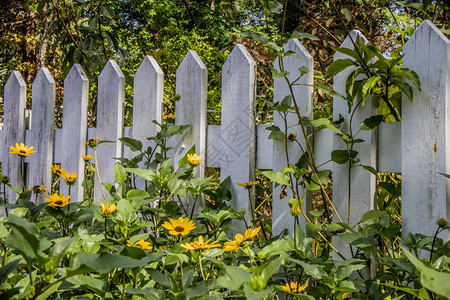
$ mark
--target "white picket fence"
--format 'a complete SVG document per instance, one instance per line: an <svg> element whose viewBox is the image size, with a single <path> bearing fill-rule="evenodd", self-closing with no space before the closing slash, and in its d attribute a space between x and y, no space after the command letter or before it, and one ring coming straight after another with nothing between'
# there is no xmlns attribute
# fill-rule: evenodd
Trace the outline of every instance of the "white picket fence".
<svg viewBox="0 0 450 300"><path fill-rule="evenodd" d="M114 140L126 136L141 140L146 147L146 137L155 135L157 128L152 119L162 123L163 72L152 57L147 55L134 76L134 111L133 128L123 127L124 77L114 60L107 63L98 80L97 128L87 128L86 113L88 97L88 80L80 66L74 65L64 82L64 89L62 129L54 129L55 83L47 69L40 70L32 86L32 117L30 130L25 123L26 86L18 71L12 73L5 87L4 102L4 126L0 136L3 149L0 154L3 173L10 176L12 185L19 185L17 157L8 154L10 145L22 142L36 148L37 152L27 158L29 186L40 185L50 188L52 163L61 163L62 167L83 177L84 163L79 154L86 153L84 142L93 137L103 140ZM434 234L436 220L441 217L450 219L450 185L448 180L437 172L450 173L450 102L450 42L432 23L424 22L404 47L404 66L415 70L421 79L422 91L414 90L414 102L403 101L402 122L384 123L377 129L360 133L365 142L355 146L362 164L372 166L380 172L402 173L402 204L403 232ZM222 102L221 125L206 125L207 95L207 69L195 51L189 51L177 70L176 91L182 98L176 105L176 124L192 124L192 128L186 134L175 141L172 155L175 162L194 145L204 162L199 165L199 174L203 176L206 167L220 168L221 179L232 176L232 205L237 209L250 209L247 190L234 184L255 180L255 168L279 170L286 166L284 143L268 139L267 125L255 124L256 64L243 45L237 45L223 65L222 74ZM351 221L354 225L366 211L375 208L376 177L362 168L355 168L352 173L352 206ZM343 220L347 220L348 166L329 163L322 167L333 171L333 202ZM299 77L299 68L305 66L311 71L297 83L313 84L313 58L297 39L291 39L284 48L295 51L302 58L286 57L284 63L292 79ZM99 159L100 172L103 182L114 182L114 157L132 156L120 143L101 144ZM275 235L285 228L292 229L293 218L289 214L288 197L280 199L281 186L273 191L273 231ZM319 164L329 161L332 149L346 149L332 131L324 130L314 137L315 156ZM297 84L293 89L304 117L312 118L313 106L312 87ZM346 133L349 116L346 101L336 98L333 104L334 119L344 116L345 121L340 127ZM359 123L369 116L377 115L373 100L359 109L354 118L355 129L359 128ZM289 93L284 79L276 79L274 85L274 101L280 101ZM349 70L334 77L334 86L337 91L343 92ZM301 154L291 142L288 149L291 161L296 162ZM71 191L72 199L79 199L82 193L81 180ZM275 114L274 125L284 128L281 118ZM95 199L101 199L98 183L95 181ZM296 116L292 115L289 120L290 124L297 124ZM352 48L348 37L342 46ZM291 128L297 135L301 137L300 128ZM360 33L352 31L353 39ZM9 193L10 199L15 199L15 194ZM335 58L342 58L342 54L336 53ZM67 192L67 187L63 185L61 190Z"/></svg>

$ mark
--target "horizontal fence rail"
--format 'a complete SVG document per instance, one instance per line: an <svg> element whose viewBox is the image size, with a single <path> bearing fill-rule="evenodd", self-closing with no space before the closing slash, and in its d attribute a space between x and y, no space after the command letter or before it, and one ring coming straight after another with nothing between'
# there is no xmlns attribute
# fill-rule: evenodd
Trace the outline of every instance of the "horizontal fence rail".
<svg viewBox="0 0 450 300"><path fill-rule="evenodd" d="M37 185L51 186L51 163L60 163L61 167L79 174L83 179L84 163L79 154L93 154L91 149L86 149L84 143L92 137L118 142L102 145L99 149L99 170L103 182L114 183L114 157L133 157L132 152L117 140L121 137L131 137L142 141L145 147L152 144L145 138L156 135L157 127L152 120L162 123L164 79L163 72L153 57L147 55L134 76L134 112L133 127L123 127L123 111L125 78L115 61L108 61L99 78L98 88L96 128L87 128L88 80L80 65L74 65L64 81L64 91L62 129L54 129L55 107L55 83L46 67L40 70L32 86L32 114L25 112L26 86L18 71L13 71L5 86L4 101L4 124L0 136L2 173L9 176L13 185L20 186L17 158L9 155L9 146L22 142L38 151L24 160L28 165L28 186ZM373 167L379 172L402 173L402 205L403 233L411 232L432 235L435 229L434 222L441 217L450 219L449 181L438 172L450 174L450 73L450 42L431 22L425 21L404 47L404 66L416 71L421 79L422 91L414 90L414 101L403 100L402 122L382 123L376 130L366 131L359 136L366 141L356 145L361 164ZM269 139L268 125L255 124L256 80L256 64L243 45L236 45L222 68L222 102L221 125L206 125L207 94L207 69L195 51L189 51L177 70L176 91L182 97L176 104L175 124L192 124L185 135L174 138L170 154L175 164L194 144L203 161L199 166L199 176L204 176L206 168L220 168L220 178L232 177L233 208L249 210L254 197L234 183L255 181L255 169L280 171L286 164L284 143ZM346 149L332 131L322 130L314 135L314 148L317 164L332 171L333 185L333 201L342 219L347 220L348 166L329 162L331 150ZM298 78L300 66L310 70L293 89L303 117L312 118L313 59L298 39L290 39L284 48L295 52L301 59L291 56L284 58L285 70L290 72L289 79ZM361 168L356 168L352 175L352 202L351 225L355 225L365 211L375 208L376 176ZM278 234L286 228L291 229L293 220L289 215L288 196L280 200L281 187L275 187L273 194L273 233ZM343 132L348 132L348 107L344 100L335 98L333 106L334 119L345 118L339 129ZM371 101L355 112L353 124L358 128L361 121L377 113L375 101ZM276 79L274 83L274 101L281 101L289 92L284 79ZM334 77L334 89L343 93L350 68ZM302 154L294 144L288 144L288 152L292 161L296 161ZM79 199L84 192L79 179L71 191L72 198ZM352 48L351 40L362 34L354 30L341 46ZM101 199L99 184L95 181L94 199ZM283 129L282 120L275 114L273 123ZM287 122L292 125L297 124L296 116L292 114ZM293 127L289 130L301 136L300 128ZM334 59L343 58L345 54L337 53ZM11 191L8 198L17 199L16 195ZM66 192L68 187L62 184L60 190ZM306 209L311 202L307 196Z"/></svg>

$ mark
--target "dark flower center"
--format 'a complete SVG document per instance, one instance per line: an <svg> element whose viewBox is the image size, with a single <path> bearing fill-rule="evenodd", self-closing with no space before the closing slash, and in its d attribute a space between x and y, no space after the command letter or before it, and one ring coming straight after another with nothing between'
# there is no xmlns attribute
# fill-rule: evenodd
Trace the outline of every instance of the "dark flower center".
<svg viewBox="0 0 450 300"><path fill-rule="evenodd" d="M63 201L59 200L54 202L56 203L54 204L58 205L62 205L63 203Z"/></svg>
<svg viewBox="0 0 450 300"><path fill-rule="evenodd" d="M19 150L19 153L21 154L25 154L28 153L24 150Z"/></svg>
<svg viewBox="0 0 450 300"><path fill-rule="evenodd" d="M174 231L179 232L183 232L184 231L184 227L180 226L176 226L174 229Z"/></svg>

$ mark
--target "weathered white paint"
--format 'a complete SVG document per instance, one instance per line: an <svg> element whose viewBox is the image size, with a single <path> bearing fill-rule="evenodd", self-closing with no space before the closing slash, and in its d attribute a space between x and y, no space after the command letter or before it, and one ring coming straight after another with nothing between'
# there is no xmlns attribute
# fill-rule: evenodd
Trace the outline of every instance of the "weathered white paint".
<svg viewBox="0 0 450 300"><path fill-rule="evenodd" d="M292 107L295 99L300 113L304 117L312 120L312 115L313 101L312 96L313 90L311 86L305 86L313 84L313 58L298 39L290 39L284 47L285 51L294 51L300 58L289 56L284 57L282 61L276 59L274 64L278 71L284 70L290 73L287 77L291 83L297 79L301 74L299 68L304 67L308 68L309 72L299 79L296 83L301 84L292 86L292 92L294 96ZM287 189L287 196L284 198L279 198L282 191L282 186L274 187L273 191L272 214L272 229L274 235L278 235L287 227L289 232L293 232L293 218L290 214L290 210L288 202L293 196L291 190ZM296 163L303 154L299 149L295 142L273 140L273 171L278 172L287 167L286 148L287 147L288 158L290 163ZM307 150L306 145L300 126L286 128L280 113L274 112L273 124L279 128L288 135L294 132L304 150ZM274 79L274 102L281 102L286 96L291 95L288 84L284 78ZM286 118L288 126L292 126L299 123L298 116L294 113L289 113ZM310 192L304 195L305 202L310 202L311 198ZM304 192L303 188L299 186L299 195L302 196ZM308 206L306 203L303 207L305 212L308 211ZM305 219L301 217L301 224L305 225Z"/></svg>
<svg viewBox="0 0 450 300"><path fill-rule="evenodd" d="M220 172L222 181L229 176L232 178L232 186L231 191L233 197L231 201L234 208L239 210L242 209L249 211L250 207L254 205L254 189L250 189L251 193L250 198L246 188L236 185L236 183L244 183L255 180L255 159L256 155L255 124L256 70L256 65L252 58L243 45L236 45L224 64L222 70L222 101L221 124L221 143L216 145L221 150L220 165L221 169Z"/></svg>
<svg viewBox="0 0 450 300"><path fill-rule="evenodd" d="M205 171L206 144L207 106L207 68L195 51L190 49L178 68L176 74L176 93L182 96L175 104L175 125L182 125L190 124L191 128L186 131L183 135L177 135L175 138L176 142L174 152L174 164L176 169L179 160L195 145L196 153L201 156L202 162L197 167L197 173L199 177L204 177Z"/></svg>
<svg viewBox="0 0 450 300"><path fill-rule="evenodd" d="M25 123L24 114L26 99L26 84L18 71L13 71L10 76L5 86L4 99L4 115L3 134L4 136L2 150L0 152L2 164L2 175L10 176L10 183L15 186L21 186L22 182L21 175L19 171L19 158L15 155L9 154L11 145L19 144L25 142ZM8 188L7 196L11 204L17 199L17 194Z"/></svg>
<svg viewBox="0 0 450 300"><path fill-rule="evenodd" d="M124 98L125 78L123 74L115 61L109 60L99 77L98 82L97 116L96 123L96 138L114 142L101 144L97 147L99 172L102 182L114 184L114 165L116 161L114 158L122 156L122 145L118 139L123 136L123 108ZM95 177L94 202L103 198L96 176ZM105 198L109 199L110 197L106 189L102 187L104 191Z"/></svg>
<svg viewBox="0 0 450 300"><path fill-rule="evenodd" d="M61 167L70 172L74 172L79 175L77 180L70 190L71 202L79 202L83 201L83 189L81 185L84 177L84 161L79 154L85 154L85 144L87 133L87 111L89 87L89 82L87 77L80 65L74 64L64 81L64 92L63 107L61 151ZM64 180L61 180L60 191L67 195L69 194L69 189Z"/></svg>
<svg viewBox="0 0 450 300"><path fill-rule="evenodd" d="M349 202L348 197L350 189L350 225L353 226L359 221L363 214L369 210L374 209L374 201L376 190L376 177L366 170L360 167L353 167L351 171L351 188L349 189L348 181L349 179L349 162L345 164L339 164L333 163L333 203L337 211L343 222L348 223L349 209ZM360 160L360 164L370 166L376 168L376 130L362 131L355 137L365 140L365 142L356 144L353 149L358 151L358 157ZM361 122L367 118L377 114L376 104L370 97L366 98L364 107L360 105L353 116L352 125L353 135L359 130ZM339 129L344 133L349 133L350 121L351 113L348 112L348 106L346 101L336 96L333 99L333 118L337 122L342 114L344 120ZM348 77L355 68L349 67L333 78L333 85L335 90L340 94L345 95L345 83ZM354 29L342 44L341 47L353 49L354 47L351 38L355 42L358 35L362 37L362 33ZM335 238L332 242L338 250L342 252L344 256L350 256L349 246L339 238ZM339 136L334 135L334 150L347 150L346 145ZM340 59L349 57L337 51L334 56L334 60ZM339 222L340 221L333 212L333 222ZM356 106L359 100L355 98L353 106Z"/></svg>
<svg viewBox="0 0 450 300"><path fill-rule="evenodd" d="M47 68L41 68L34 81L32 87L32 108L33 116L31 124L32 136L30 146L34 146L37 152L30 155L30 169L27 188L31 186L42 185L48 189L51 185L52 174L51 167L53 156L54 130L55 108L55 83L50 73ZM38 201L43 201L43 194L40 194Z"/></svg>
<svg viewBox="0 0 450 300"><path fill-rule="evenodd" d="M163 112L164 74L159 65L152 56L146 56L136 72L134 79L133 123L132 132L133 138L142 142L144 152L150 145L153 149L155 146L154 142L146 139L149 137L154 137L160 128L152 122L155 120L161 125ZM128 147L124 147L124 156L130 158L140 153L138 152L132 153ZM143 179L136 177L136 187L145 189L145 184ZM139 166L143 168L145 167L143 163Z"/></svg>
<svg viewBox="0 0 450 300"><path fill-rule="evenodd" d="M134 90L133 113L133 138L139 140L143 143L143 151L149 146L154 147L154 143L145 138L155 136L159 128L159 127L151 121L155 120L160 124L162 123L163 105L163 86L164 74L159 65L152 56L146 56L136 72L134 79Z"/></svg>
<svg viewBox="0 0 450 300"><path fill-rule="evenodd" d="M402 116L402 212L403 236L410 232L433 235L436 229L436 221L440 218L450 219L450 181L437 172L450 173L450 76L450 42L430 21L425 21L421 25L403 48L405 55L403 61L403 66L416 71L421 80L422 90L418 91L414 87L414 100L411 104L407 98L403 97Z"/></svg>
<svg viewBox="0 0 450 300"><path fill-rule="evenodd" d="M401 156L402 148L401 142L402 128L402 122L382 122L378 128L378 138L377 161L378 165L377 172L396 173L401 173L402 161Z"/></svg>

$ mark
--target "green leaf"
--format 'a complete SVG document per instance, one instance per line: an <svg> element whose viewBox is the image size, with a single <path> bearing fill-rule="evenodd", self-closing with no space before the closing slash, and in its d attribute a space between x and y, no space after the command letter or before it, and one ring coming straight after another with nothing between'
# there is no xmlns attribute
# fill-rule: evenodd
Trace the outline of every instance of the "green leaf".
<svg viewBox="0 0 450 300"><path fill-rule="evenodd" d="M289 181L289 176L284 173L280 172L266 171L262 171L263 174L271 180L283 185L289 185L290 179Z"/></svg>
<svg viewBox="0 0 450 300"><path fill-rule="evenodd" d="M333 150L331 154L331 160L339 164L344 164L351 159L355 158L356 157L358 152L352 149L350 153L349 150Z"/></svg>
<svg viewBox="0 0 450 300"><path fill-rule="evenodd" d="M305 229L306 227L306 232L308 237L315 238L318 234L318 232L322 230L322 226L319 224L315 224L309 221L306 224Z"/></svg>
<svg viewBox="0 0 450 300"><path fill-rule="evenodd" d="M278 126L273 125L266 128L266 130L272 131L271 132L268 137L268 139L272 139L277 140L284 141L286 138L285 134L282 132Z"/></svg>
<svg viewBox="0 0 450 300"><path fill-rule="evenodd" d="M123 226L123 225L127 225L136 220L137 216L135 211L129 201L130 200L124 199L122 199L118 202L117 207L117 212L114 218L114 220Z"/></svg>
<svg viewBox="0 0 450 300"><path fill-rule="evenodd" d="M346 97L345 97L339 93L332 89L331 89L327 86L321 82L317 82L317 83L313 85L314 87L319 89L325 93L327 93L341 98L345 100L346 100Z"/></svg>
<svg viewBox="0 0 450 300"><path fill-rule="evenodd" d="M316 36L312 34L308 33L301 32L295 31L294 32L291 37L292 38L297 38L301 40L305 39L314 40L321 40Z"/></svg>
<svg viewBox="0 0 450 300"><path fill-rule="evenodd" d="M342 53L351 57L355 59L355 60L359 60L360 58L360 57L357 52L357 51L354 50L349 48L333 48L334 51Z"/></svg>
<svg viewBox="0 0 450 300"><path fill-rule="evenodd" d="M428 267L422 262L418 259L413 256L404 246L403 248L403 252L408 259L412 262L419 271L421 284L427 289L431 291L444 297L448 297L450 294L450 285L448 284L450 281L450 273L445 273L432 268Z"/></svg>
<svg viewBox="0 0 450 300"><path fill-rule="evenodd" d="M127 180L127 174L124 168L121 164L117 163L116 163L114 167L115 171L115 183L117 183L119 184Z"/></svg>
<svg viewBox="0 0 450 300"><path fill-rule="evenodd" d="M290 73L286 71L282 71L280 72L276 69L273 67L269 67L270 70L272 74L272 76L274 79L283 78L284 76L288 76Z"/></svg>
<svg viewBox="0 0 450 300"><path fill-rule="evenodd" d="M141 169L137 168L125 168L125 171L132 173L148 181L152 181L156 179L156 175L154 171L150 170Z"/></svg>
<svg viewBox="0 0 450 300"><path fill-rule="evenodd" d="M328 66L327 71L324 77L325 78L330 78L334 76L340 72L351 66L355 66L354 61L348 58L346 59L338 59L336 60Z"/></svg>
<svg viewBox="0 0 450 300"><path fill-rule="evenodd" d="M313 279L318 280L322 278L322 276L326 274L324 270L325 270L325 266L323 265L310 264L302 261L300 260L290 258L292 259L290 260L301 266L306 274L312 277Z"/></svg>
<svg viewBox="0 0 450 300"><path fill-rule="evenodd" d="M267 43L268 41L268 37L262 35L257 33L246 32L242 32L239 34L243 37L247 38L251 38L251 39L260 41L264 43Z"/></svg>
<svg viewBox="0 0 450 300"><path fill-rule="evenodd" d="M325 211L326 210L321 210L319 211L315 210L311 210L310 212L309 210L309 214L313 216L315 218L319 218Z"/></svg>
<svg viewBox="0 0 450 300"><path fill-rule="evenodd" d="M377 115L365 119L362 123L361 121L360 128L362 130L370 130L380 125L383 119L383 115Z"/></svg>
<svg viewBox="0 0 450 300"><path fill-rule="evenodd" d="M283 5L277 1L269 1L268 4L269 11L272 13L278 14L282 12L283 8Z"/></svg>
<svg viewBox="0 0 450 300"><path fill-rule="evenodd" d="M395 84L408 98L412 103L413 100L413 92L412 87L407 83L396 79Z"/></svg>
<svg viewBox="0 0 450 300"><path fill-rule="evenodd" d="M313 126L317 128L325 128L329 129L334 132L341 134L341 132L336 126L332 124L330 120L326 118L322 118L318 119L312 120L311 119L310 124Z"/></svg>
<svg viewBox="0 0 450 300"><path fill-rule="evenodd" d="M15 271L17 266L21 260L20 258L6 264L5 266L0 269L0 284L2 284L8 279L8 275L12 272Z"/></svg>
<svg viewBox="0 0 450 300"><path fill-rule="evenodd" d="M123 144L129 148L134 152L137 151L141 151L143 146L141 141L126 137L121 137L123 138L119 138L119 139Z"/></svg>
<svg viewBox="0 0 450 300"><path fill-rule="evenodd" d="M380 80L382 78L379 76L373 76L366 80L366 81L363 85L361 91L361 95L362 99L365 99L371 91L376 85Z"/></svg>
<svg viewBox="0 0 450 300"><path fill-rule="evenodd" d="M127 192L127 199L130 200L141 200L145 199L150 198L150 196L146 191L134 189L132 189Z"/></svg>
<svg viewBox="0 0 450 300"><path fill-rule="evenodd" d="M231 291L235 291L239 290L244 283L249 281L251 274L245 270L239 267L229 266L224 264L223 266L224 274L220 275L217 279L217 284L222 287Z"/></svg>

